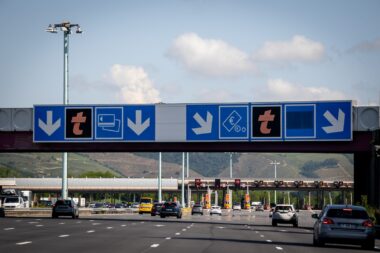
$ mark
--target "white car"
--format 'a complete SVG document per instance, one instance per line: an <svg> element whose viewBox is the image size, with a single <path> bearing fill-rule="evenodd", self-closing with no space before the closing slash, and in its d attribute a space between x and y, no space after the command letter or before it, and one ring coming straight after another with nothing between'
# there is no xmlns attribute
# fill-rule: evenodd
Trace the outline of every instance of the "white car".
<svg viewBox="0 0 380 253"><path fill-rule="evenodd" d="M293 205L280 204L275 206L272 216L272 226L277 226L278 223L288 223L293 224L294 227L298 227L298 215Z"/></svg>
<svg viewBox="0 0 380 253"><path fill-rule="evenodd" d="M7 197L4 199L3 206L5 208L25 208L25 204L23 198L18 196L13 196L11 197Z"/></svg>
<svg viewBox="0 0 380 253"><path fill-rule="evenodd" d="M222 215L222 211L220 206L211 206L210 213L210 215L216 214L221 216Z"/></svg>
<svg viewBox="0 0 380 253"><path fill-rule="evenodd" d="M241 205L237 203L238 204L234 204L232 208L234 210L241 210Z"/></svg>

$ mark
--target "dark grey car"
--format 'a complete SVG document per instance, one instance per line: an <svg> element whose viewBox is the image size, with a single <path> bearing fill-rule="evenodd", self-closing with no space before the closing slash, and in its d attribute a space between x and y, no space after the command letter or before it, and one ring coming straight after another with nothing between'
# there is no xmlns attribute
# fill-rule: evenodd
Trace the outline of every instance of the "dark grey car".
<svg viewBox="0 0 380 253"><path fill-rule="evenodd" d="M311 216L317 220L314 226L313 244L316 246L322 246L326 243L360 244L364 249L373 249L375 245L375 230L374 225L365 208L361 206L347 205L327 205L320 214L314 214Z"/></svg>
<svg viewBox="0 0 380 253"><path fill-rule="evenodd" d="M52 218L57 218L60 216L71 216L73 219L78 218L79 218L79 209L75 202L74 201L69 199L67 200L66 200L60 199L62 200L57 200L52 209Z"/></svg>
<svg viewBox="0 0 380 253"><path fill-rule="evenodd" d="M203 215L203 209L202 205L198 204L195 204L192 208L191 214L193 215L198 213L199 214Z"/></svg>

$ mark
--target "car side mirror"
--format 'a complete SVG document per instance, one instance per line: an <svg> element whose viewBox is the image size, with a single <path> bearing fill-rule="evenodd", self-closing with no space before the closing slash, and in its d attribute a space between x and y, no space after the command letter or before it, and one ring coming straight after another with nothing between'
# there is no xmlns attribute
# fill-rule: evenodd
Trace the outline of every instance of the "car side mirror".
<svg viewBox="0 0 380 253"><path fill-rule="evenodd" d="M312 218L317 219L318 219L318 214L315 213L311 215Z"/></svg>

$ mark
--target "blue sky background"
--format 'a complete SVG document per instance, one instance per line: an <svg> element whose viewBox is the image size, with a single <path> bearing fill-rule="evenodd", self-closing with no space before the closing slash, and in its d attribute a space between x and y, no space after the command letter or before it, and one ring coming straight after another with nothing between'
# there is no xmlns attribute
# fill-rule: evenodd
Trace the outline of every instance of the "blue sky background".
<svg viewBox="0 0 380 253"><path fill-rule="evenodd" d="M111 104L144 103L241 102L356 99L360 105L379 104L380 94L380 1L274 1L84 1L0 0L0 107L31 107L35 104L61 104L63 99L63 33L51 34L44 32L49 23L59 23L65 20L80 24L85 33L79 35L74 33L70 37L69 67L70 83L70 103L81 104Z"/></svg>

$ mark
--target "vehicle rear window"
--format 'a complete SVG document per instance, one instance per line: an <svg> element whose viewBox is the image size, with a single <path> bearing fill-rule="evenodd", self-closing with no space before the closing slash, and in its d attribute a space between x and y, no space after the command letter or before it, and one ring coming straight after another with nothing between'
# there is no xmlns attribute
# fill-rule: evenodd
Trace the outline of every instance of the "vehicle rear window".
<svg viewBox="0 0 380 253"><path fill-rule="evenodd" d="M141 198L140 203L145 203L143 204L147 203L151 203L151 200L149 199L142 199Z"/></svg>
<svg viewBox="0 0 380 253"><path fill-rule="evenodd" d="M329 209L326 216L328 217L335 218L362 219L368 219L368 215L366 211L362 210L344 209Z"/></svg>
<svg viewBox="0 0 380 253"><path fill-rule="evenodd" d="M6 198L4 202L5 203L18 203L19 201L20 200L16 197L17 198Z"/></svg>
<svg viewBox="0 0 380 253"><path fill-rule="evenodd" d="M200 205L195 205L192 207L199 208L202 206Z"/></svg>
<svg viewBox="0 0 380 253"><path fill-rule="evenodd" d="M292 211L292 207L290 206L276 206L275 210L278 211Z"/></svg>
<svg viewBox="0 0 380 253"><path fill-rule="evenodd" d="M176 203L166 203L164 204L166 208L168 207L175 208L176 207Z"/></svg>
<svg viewBox="0 0 380 253"><path fill-rule="evenodd" d="M71 201L67 200L58 200L55 205L58 206L70 206L71 208Z"/></svg>

